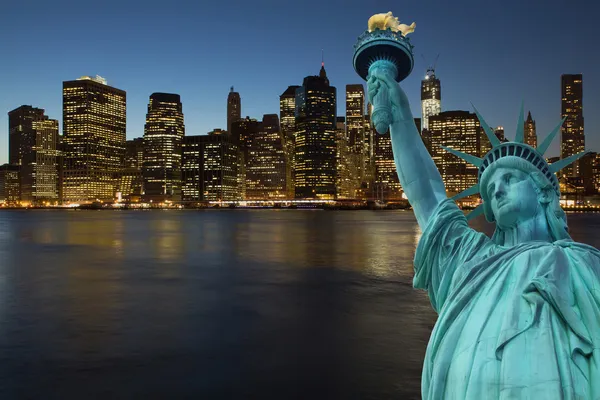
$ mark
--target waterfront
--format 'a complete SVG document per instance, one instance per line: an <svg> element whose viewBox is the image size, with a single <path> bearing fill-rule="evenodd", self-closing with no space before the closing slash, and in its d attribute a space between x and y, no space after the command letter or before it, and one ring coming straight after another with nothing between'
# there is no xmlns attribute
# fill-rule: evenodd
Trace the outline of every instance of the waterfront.
<svg viewBox="0 0 600 400"><path fill-rule="evenodd" d="M5 398L120 398L143 397L242 398L419 398L421 364L435 317L425 293L412 289L412 260L420 232L411 211L231 210L77 211L28 210L0 212L0 397ZM600 239L594 235L600 225L599 214L568 214L573 238L600 248ZM488 233L491 226L478 219L474 225Z"/></svg>

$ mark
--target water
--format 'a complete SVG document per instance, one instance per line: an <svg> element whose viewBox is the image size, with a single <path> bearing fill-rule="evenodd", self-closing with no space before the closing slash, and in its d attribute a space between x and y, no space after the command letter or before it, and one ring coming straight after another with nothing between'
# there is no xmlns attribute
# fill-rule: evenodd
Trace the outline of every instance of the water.
<svg viewBox="0 0 600 400"><path fill-rule="evenodd" d="M419 398L421 369L427 342L436 317L424 292L412 289L412 260L420 232L411 212L399 211L212 210L208 211L5 211L0 213L0 398L109 398L156 397L293 399L298 398ZM598 214L569 214L569 221L574 239L600 247ZM489 233L491 227L479 219L475 226Z"/></svg>

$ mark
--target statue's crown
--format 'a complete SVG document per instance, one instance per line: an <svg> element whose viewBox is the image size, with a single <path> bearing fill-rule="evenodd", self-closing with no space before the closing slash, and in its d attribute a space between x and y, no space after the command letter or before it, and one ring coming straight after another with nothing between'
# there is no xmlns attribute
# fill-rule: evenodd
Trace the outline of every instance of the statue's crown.
<svg viewBox="0 0 600 400"><path fill-rule="evenodd" d="M560 129L566 118L561 121L536 149L524 143L524 110L522 105L514 141L501 143L494 131L485 121L477 109L473 107L481 125L493 148L482 158L481 158L443 146L442 147L449 152L476 166L478 170L478 183L472 187L454 196L454 200L477 194L481 195L483 202L468 215L466 219L471 219L485 212L487 220L493 222L492 210L487 206L488 200L486 186L492 170L499 165L516 168L530 172L539 172L553 188L558 196L560 196L559 182L556 173L568 165L574 162L586 154L586 151L568 157L549 164L544 160L544 155L552 141Z"/></svg>

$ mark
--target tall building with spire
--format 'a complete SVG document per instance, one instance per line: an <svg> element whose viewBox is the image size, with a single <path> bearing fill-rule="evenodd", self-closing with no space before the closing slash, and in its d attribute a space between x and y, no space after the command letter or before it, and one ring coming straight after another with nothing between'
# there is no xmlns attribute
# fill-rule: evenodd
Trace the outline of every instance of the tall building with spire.
<svg viewBox="0 0 600 400"><path fill-rule="evenodd" d="M281 133L285 139L286 157L286 178L288 195L289 199L294 197L294 160L295 132L296 128L295 119L296 91L300 86L289 86L280 97L280 118Z"/></svg>
<svg viewBox="0 0 600 400"><path fill-rule="evenodd" d="M295 198L326 199L334 199L336 194L336 139L335 135L336 123L336 88L331 86L324 67L323 62L318 76L307 76L303 81L303 85L296 90L296 132L295 155Z"/></svg>
<svg viewBox="0 0 600 400"><path fill-rule="evenodd" d="M108 85L105 78L84 76L76 80L63 82L63 95L62 178L62 200L71 203L92 202L98 200L114 200L118 177L123 168L126 137L126 92Z"/></svg>
<svg viewBox="0 0 600 400"><path fill-rule="evenodd" d="M58 120L49 119L44 113L45 110L24 105L9 112L9 159L11 163L19 166L20 196L20 202L27 204L41 205L45 203L58 203Z"/></svg>
<svg viewBox="0 0 600 400"><path fill-rule="evenodd" d="M232 86L228 95L227 102L227 131L231 133L232 123L240 119L241 119L241 101L240 94L234 91L234 87Z"/></svg>
<svg viewBox="0 0 600 400"><path fill-rule="evenodd" d="M436 77L434 68L429 68L426 72L424 79L421 82L421 94L422 116L422 130L429 130L429 117L437 115L441 112L441 85L440 80Z"/></svg>
<svg viewBox="0 0 600 400"><path fill-rule="evenodd" d="M181 201L182 142L185 134L184 117L179 94L161 93L153 93L150 97L144 132L143 174L144 182L144 200L157 202L166 201Z"/></svg>
<svg viewBox="0 0 600 400"><path fill-rule="evenodd" d="M582 74L563 74L561 77L561 116L566 119L561 128L561 160L575 154L585 151L584 121L583 112L583 91ZM564 168L561 172L562 176L573 177L580 177L578 161Z"/></svg>
<svg viewBox="0 0 600 400"><path fill-rule="evenodd" d="M529 111L526 119L524 123L524 143L536 148L537 146L536 121L532 119L531 112Z"/></svg>

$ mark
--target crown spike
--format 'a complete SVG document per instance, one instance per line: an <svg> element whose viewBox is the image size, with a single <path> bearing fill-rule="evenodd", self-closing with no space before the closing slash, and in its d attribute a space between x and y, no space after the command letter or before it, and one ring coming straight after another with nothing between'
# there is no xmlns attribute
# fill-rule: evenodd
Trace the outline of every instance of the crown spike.
<svg viewBox="0 0 600 400"><path fill-rule="evenodd" d="M493 130L486 122L473 104L472 102L471 105L472 106L477 117L492 146L493 149L501 144L501 142L496 136Z"/></svg>
<svg viewBox="0 0 600 400"><path fill-rule="evenodd" d="M468 214L467 213L466 219L469 221L480 215L484 213L484 205L483 203L479 205Z"/></svg>
<svg viewBox="0 0 600 400"><path fill-rule="evenodd" d="M551 173L555 173L559 171L568 165L574 162L585 155L591 151L585 151L580 153L579 153L557 161L550 165L550 171Z"/></svg>
<svg viewBox="0 0 600 400"><path fill-rule="evenodd" d="M479 193L479 184L477 184L463 191L456 195L451 198L453 200L458 200L468 196L474 195Z"/></svg>
<svg viewBox="0 0 600 400"><path fill-rule="evenodd" d="M522 100L521 105L521 107L517 125L515 138L515 142L520 143L524 143L524 103Z"/></svg>
<svg viewBox="0 0 600 400"><path fill-rule="evenodd" d="M561 121L548 135L544 140L541 145L537 146L537 150L540 154L544 155L554 138L564 123L567 117L564 117Z"/></svg>
<svg viewBox="0 0 600 400"><path fill-rule="evenodd" d="M439 146L441 147L445 150L466 161L474 165L479 168L482 164L482 159L479 158L475 156L461 152L445 146Z"/></svg>

